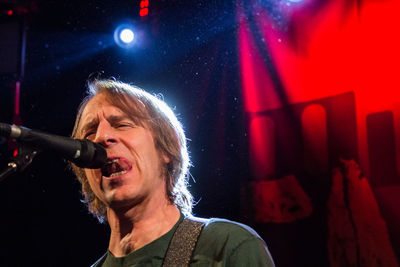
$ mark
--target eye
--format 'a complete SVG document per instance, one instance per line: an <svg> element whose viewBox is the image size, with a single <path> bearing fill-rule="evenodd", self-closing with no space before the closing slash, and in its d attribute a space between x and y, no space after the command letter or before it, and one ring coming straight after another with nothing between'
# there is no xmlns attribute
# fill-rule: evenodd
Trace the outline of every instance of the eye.
<svg viewBox="0 0 400 267"><path fill-rule="evenodd" d="M121 129L126 128L130 128L134 127L134 124L127 122L120 122L122 123L118 123L116 126L116 128L123 128Z"/></svg>
<svg viewBox="0 0 400 267"><path fill-rule="evenodd" d="M88 138L96 133L93 131L88 131L90 132L86 132L83 137L85 138L83 139L90 139Z"/></svg>

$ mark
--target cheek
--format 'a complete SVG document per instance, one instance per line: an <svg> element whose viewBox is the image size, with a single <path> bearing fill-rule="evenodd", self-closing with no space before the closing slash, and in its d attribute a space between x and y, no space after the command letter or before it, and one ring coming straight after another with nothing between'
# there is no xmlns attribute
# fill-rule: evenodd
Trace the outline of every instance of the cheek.
<svg viewBox="0 0 400 267"><path fill-rule="evenodd" d="M102 176L96 173L100 171L94 170L89 170L85 169L85 174L88 180L90 186L93 192L97 193L100 189L100 184L101 178L98 178Z"/></svg>

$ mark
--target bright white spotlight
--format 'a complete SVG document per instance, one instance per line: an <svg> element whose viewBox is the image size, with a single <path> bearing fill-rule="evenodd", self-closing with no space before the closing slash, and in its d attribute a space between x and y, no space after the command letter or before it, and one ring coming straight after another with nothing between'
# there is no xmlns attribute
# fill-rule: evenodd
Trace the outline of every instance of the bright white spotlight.
<svg viewBox="0 0 400 267"><path fill-rule="evenodd" d="M122 24L115 29L114 34L114 39L117 45L123 48L129 48L132 46L133 46L135 40L135 36L132 25L127 24Z"/></svg>
<svg viewBox="0 0 400 267"><path fill-rule="evenodd" d="M132 30L127 28L121 31L120 36L121 41L125 43L129 43L133 41L134 39L134 34Z"/></svg>

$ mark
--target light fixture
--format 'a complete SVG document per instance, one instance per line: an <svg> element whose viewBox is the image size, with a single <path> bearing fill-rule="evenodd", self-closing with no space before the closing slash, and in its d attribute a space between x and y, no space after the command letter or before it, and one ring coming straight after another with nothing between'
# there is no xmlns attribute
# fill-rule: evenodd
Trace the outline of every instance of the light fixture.
<svg viewBox="0 0 400 267"><path fill-rule="evenodd" d="M129 48L133 46L135 42L135 35L134 30L132 25L128 24L121 24L115 29L114 34L114 39L117 45L123 48Z"/></svg>

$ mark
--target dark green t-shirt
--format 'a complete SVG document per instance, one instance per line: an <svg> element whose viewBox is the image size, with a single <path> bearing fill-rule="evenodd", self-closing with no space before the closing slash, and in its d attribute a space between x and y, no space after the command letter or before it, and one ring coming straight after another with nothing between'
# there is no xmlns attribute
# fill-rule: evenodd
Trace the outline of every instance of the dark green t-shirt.
<svg viewBox="0 0 400 267"><path fill-rule="evenodd" d="M250 266L254 267L261 266L274 266L273 261L263 240L258 236L256 232L249 227L238 223L222 219L210 219L203 229L201 233L189 265L192 267L197 266L201 267L210 266ZM175 231L179 224L183 219L183 215L170 231L156 240L133 252L124 257L114 257L109 251L92 266L114 267L119 266L135 266L158 267L162 265L167 249Z"/></svg>

